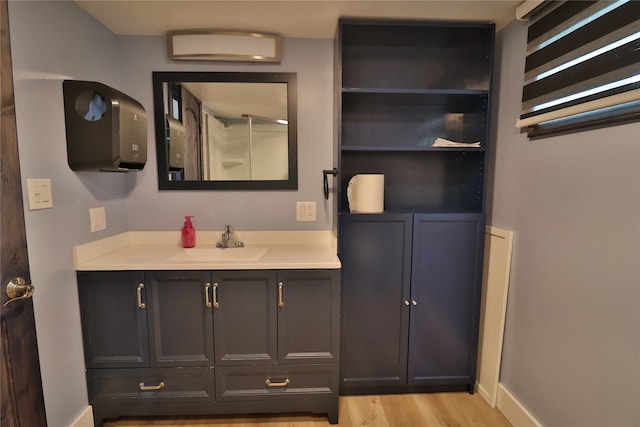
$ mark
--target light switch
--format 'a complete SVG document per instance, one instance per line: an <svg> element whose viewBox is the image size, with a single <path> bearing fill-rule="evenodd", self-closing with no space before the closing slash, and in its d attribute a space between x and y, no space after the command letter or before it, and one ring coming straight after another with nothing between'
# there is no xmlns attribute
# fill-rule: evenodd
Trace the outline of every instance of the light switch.
<svg viewBox="0 0 640 427"><path fill-rule="evenodd" d="M27 179L28 200L29 210L37 210L41 209L52 208L51 180L47 178L40 178L36 179L31 178Z"/></svg>

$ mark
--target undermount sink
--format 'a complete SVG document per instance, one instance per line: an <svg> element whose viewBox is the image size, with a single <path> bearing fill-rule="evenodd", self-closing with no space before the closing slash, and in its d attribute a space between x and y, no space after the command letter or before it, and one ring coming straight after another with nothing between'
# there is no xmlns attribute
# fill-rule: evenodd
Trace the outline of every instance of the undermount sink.
<svg viewBox="0 0 640 427"><path fill-rule="evenodd" d="M167 261L172 262L248 262L260 260L267 252L268 248L239 247L237 248L197 248L192 248L184 249L180 252L168 258Z"/></svg>

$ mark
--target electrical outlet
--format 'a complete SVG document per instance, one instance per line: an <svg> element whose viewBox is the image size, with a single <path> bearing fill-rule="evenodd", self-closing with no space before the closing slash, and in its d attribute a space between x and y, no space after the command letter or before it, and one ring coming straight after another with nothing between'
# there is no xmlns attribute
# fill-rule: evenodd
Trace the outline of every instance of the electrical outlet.
<svg viewBox="0 0 640 427"><path fill-rule="evenodd" d="M106 223L106 213L104 207L100 207L94 208L89 209L90 217L91 228L91 232L95 232L105 230L107 226Z"/></svg>
<svg viewBox="0 0 640 427"><path fill-rule="evenodd" d="M296 202L296 220L299 221L312 221L310 222L316 221L316 202Z"/></svg>

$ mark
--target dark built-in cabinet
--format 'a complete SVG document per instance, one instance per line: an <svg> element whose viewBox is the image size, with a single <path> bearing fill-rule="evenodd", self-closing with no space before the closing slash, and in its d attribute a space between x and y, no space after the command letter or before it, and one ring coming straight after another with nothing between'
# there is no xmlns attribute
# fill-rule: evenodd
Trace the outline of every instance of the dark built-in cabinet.
<svg viewBox="0 0 640 427"><path fill-rule="evenodd" d="M421 214L341 215L341 233L340 254L343 259L341 392L345 394L363 392L473 389L475 379L482 266L482 247L484 228L483 214Z"/></svg>
<svg viewBox="0 0 640 427"><path fill-rule="evenodd" d="M245 271L163 271L77 272L89 398L97 427L106 419L124 416L145 416L293 412L326 413L330 422L336 423L338 418L340 279L338 270L290 270L270 271L249 270Z"/></svg>
<svg viewBox="0 0 640 427"><path fill-rule="evenodd" d="M495 28L493 24L340 19L336 41L336 152L339 188L337 201L339 254L342 264L341 394L473 389L475 380L485 218L485 203L492 60ZM384 173L384 214L350 214L346 191L347 183L355 174ZM432 147L437 138L469 145L453 147Z"/></svg>

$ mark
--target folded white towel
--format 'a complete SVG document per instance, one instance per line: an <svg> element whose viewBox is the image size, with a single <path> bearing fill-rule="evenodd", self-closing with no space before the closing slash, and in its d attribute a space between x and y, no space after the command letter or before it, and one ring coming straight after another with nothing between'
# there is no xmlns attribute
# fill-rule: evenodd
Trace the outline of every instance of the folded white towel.
<svg viewBox="0 0 640 427"><path fill-rule="evenodd" d="M431 146L434 147L480 147L481 145L480 141L476 142L456 142L441 138L437 138Z"/></svg>

